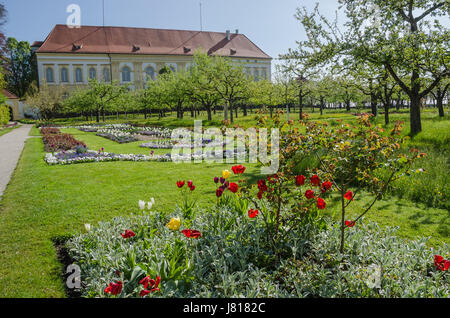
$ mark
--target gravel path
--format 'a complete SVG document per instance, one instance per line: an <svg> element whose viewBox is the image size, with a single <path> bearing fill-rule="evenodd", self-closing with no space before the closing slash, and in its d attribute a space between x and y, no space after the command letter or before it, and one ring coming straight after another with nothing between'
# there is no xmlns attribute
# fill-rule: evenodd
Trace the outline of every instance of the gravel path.
<svg viewBox="0 0 450 318"><path fill-rule="evenodd" d="M26 140L29 136L28 135L33 125L23 125L0 137L0 200L6 187L9 182L13 172L15 170L16 166L21 154Z"/></svg>

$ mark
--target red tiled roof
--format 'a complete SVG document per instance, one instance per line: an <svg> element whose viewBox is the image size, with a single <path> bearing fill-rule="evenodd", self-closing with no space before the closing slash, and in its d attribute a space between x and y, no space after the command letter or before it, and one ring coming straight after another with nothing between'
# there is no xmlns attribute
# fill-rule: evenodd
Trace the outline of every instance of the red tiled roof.
<svg viewBox="0 0 450 318"><path fill-rule="evenodd" d="M39 47L45 42L41 41L34 41L31 46L32 47Z"/></svg>
<svg viewBox="0 0 450 318"><path fill-rule="evenodd" d="M19 99L16 95L5 89L2 89L2 94L9 99Z"/></svg>
<svg viewBox="0 0 450 318"><path fill-rule="evenodd" d="M79 28L70 28L65 25L56 25L37 52L42 53L86 53L156 55L192 55L196 49L203 48L211 55L234 57L272 59L243 34L231 34L230 40L226 40L226 33L214 32L204 32L196 31L141 28L119 27L83 26Z"/></svg>

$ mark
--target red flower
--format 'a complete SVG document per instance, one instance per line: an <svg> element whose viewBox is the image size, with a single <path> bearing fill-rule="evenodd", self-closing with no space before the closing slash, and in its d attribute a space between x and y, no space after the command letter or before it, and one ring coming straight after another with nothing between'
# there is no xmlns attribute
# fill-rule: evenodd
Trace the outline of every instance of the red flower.
<svg viewBox="0 0 450 318"><path fill-rule="evenodd" d="M193 185L193 183L190 179L187 183L187 185L190 189Z"/></svg>
<svg viewBox="0 0 450 318"><path fill-rule="evenodd" d="M314 186L318 186L320 183L320 179L317 175L313 175L310 180L311 184Z"/></svg>
<svg viewBox="0 0 450 318"><path fill-rule="evenodd" d="M260 191L261 192L265 192L267 191L267 187L266 182L264 179L259 179L257 185L258 183L258 188Z"/></svg>
<svg viewBox="0 0 450 318"><path fill-rule="evenodd" d="M228 188L232 193L236 193L238 190L238 185L235 183L230 183Z"/></svg>
<svg viewBox="0 0 450 318"><path fill-rule="evenodd" d="M104 292L107 293L114 295L117 295L121 293L123 285L121 281L116 282L118 283L110 283L109 286L104 289Z"/></svg>
<svg viewBox="0 0 450 318"><path fill-rule="evenodd" d="M344 194L344 198L348 200L351 200L353 198L353 194L352 191L348 191L348 192Z"/></svg>
<svg viewBox="0 0 450 318"><path fill-rule="evenodd" d="M224 191L222 190L224 189L218 188L216 191L216 195L217 197L221 197Z"/></svg>
<svg viewBox="0 0 450 318"><path fill-rule="evenodd" d="M352 227L356 224L355 221L350 221L346 220L345 223L346 227Z"/></svg>
<svg viewBox="0 0 450 318"><path fill-rule="evenodd" d="M144 297L150 293L152 292L149 290L148 290L145 289L141 291L140 294L141 297Z"/></svg>
<svg viewBox="0 0 450 318"><path fill-rule="evenodd" d="M136 235L133 231L129 230L125 230L125 233L121 233L121 236L126 239L133 237Z"/></svg>
<svg viewBox="0 0 450 318"><path fill-rule="evenodd" d="M299 186L300 186L304 185L306 177L303 175L299 175L295 177L296 181L296 185Z"/></svg>
<svg viewBox="0 0 450 318"><path fill-rule="evenodd" d="M323 182L321 186L322 193L323 192L327 192L326 191L331 189L332 185L333 184L329 181L325 181L327 182Z"/></svg>
<svg viewBox="0 0 450 318"><path fill-rule="evenodd" d="M315 197L313 196L315 196L313 191L309 189L309 191L308 189L305 193L305 197L308 199L311 199Z"/></svg>
<svg viewBox="0 0 450 318"><path fill-rule="evenodd" d="M275 184L277 182L279 178L277 174L273 174L275 175L269 176L267 177L268 181L273 184Z"/></svg>
<svg viewBox="0 0 450 318"><path fill-rule="evenodd" d="M442 271L447 271L450 267L450 260L445 260L442 256L438 255L435 255L434 266L435 264L436 268Z"/></svg>
<svg viewBox="0 0 450 318"><path fill-rule="evenodd" d="M178 188L182 188L185 184L185 181L177 181L177 184Z"/></svg>
<svg viewBox="0 0 450 318"><path fill-rule="evenodd" d="M320 209L325 209L326 205L325 201L321 198L319 198L321 197L317 198L317 208Z"/></svg>
<svg viewBox="0 0 450 318"><path fill-rule="evenodd" d="M248 212L248 216L251 218L255 218L259 213L259 211L255 209L256 210L250 209Z"/></svg>
<svg viewBox="0 0 450 318"><path fill-rule="evenodd" d="M193 184L189 187L191 191L194 191L196 187L195 188L195 184L194 186Z"/></svg>
<svg viewBox="0 0 450 318"><path fill-rule="evenodd" d="M144 286L144 291L143 289L140 293L140 296L143 297L149 294L150 293L157 291L161 291L160 290L158 287L161 281L160 276L157 276L156 282L154 279L150 279L150 276L146 276L138 283L141 284Z"/></svg>
<svg viewBox="0 0 450 318"><path fill-rule="evenodd" d="M236 174L241 174L245 172L246 169L247 168L241 165L236 165L238 166L233 166L232 169L233 173Z"/></svg>
<svg viewBox="0 0 450 318"><path fill-rule="evenodd" d="M260 201L262 198L263 192L259 191L261 192L258 192L257 197Z"/></svg>
<svg viewBox="0 0 450 318"><path fill-rule="evenodd" d="M181 231L187 238L197 238L202 237L202 234L197 230L186 229Z"/></svg>

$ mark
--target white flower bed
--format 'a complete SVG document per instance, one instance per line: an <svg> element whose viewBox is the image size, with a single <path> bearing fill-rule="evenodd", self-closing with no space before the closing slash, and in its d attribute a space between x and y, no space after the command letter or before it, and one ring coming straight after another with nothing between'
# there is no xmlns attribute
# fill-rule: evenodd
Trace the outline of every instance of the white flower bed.
<svg viewBox="0 0 450 318"><path fill-rule="evenodd" d="M165 155L153 155L153 156L138 154L118 154L102 152L98 152L90 150L83 154L79 154L74 151L70 151L55 153L46 153L44 160L50 165L66 165L79 163L96 162L121 161L158 161L162 162L171 160L171 156L169 154Z"/></svg>

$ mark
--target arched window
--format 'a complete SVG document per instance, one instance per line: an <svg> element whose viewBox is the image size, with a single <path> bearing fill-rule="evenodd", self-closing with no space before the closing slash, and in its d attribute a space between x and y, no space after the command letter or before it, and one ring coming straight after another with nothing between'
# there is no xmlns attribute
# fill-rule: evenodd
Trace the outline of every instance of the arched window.
<svg viewBox="0 0 450 318"><path fill-rule="evenodd" d="M127 66L126 66L122 68L122 82L131 82L131 71L129 67Z"/></svg>
<svg viewBox="0 0 450 318"><path fill-rule="evenodd" d="M147 79L155 80L155 69L151 66L150 66L145 69L145 81L149 80Z"/></svg>
<svg viewBox="0 0 450 318"><path fill-rule="evenodd" d="M75 73L75 78L77 83L79 83L83 82L83 76L81 68L76 68Z"/></svg>
<svg viewBox="0 0 450 318"><path fill-rule="evenodd" d="M108 68L104 68L103 71L103 79L105 82L109 82L110 80L110 70Z"/></svg>
<svg viewBox="0 0 450 318"><path fill-rule="evenodd" d="M67 67L66 69L65 67L61 69L61 82L66 83L68 83L69 79L68 78L68 72Z"/></svg>
<svg viewBox="0 0 450 318"><path fill-rule="evenodd" d="M46 79L47 83L53 83L54 81L54 73L52 68L50 67L49 66L46 70Z"/></svg>
<svg viewBox="0 0 450 318"><path fill-rule="evenodd" d="M96 69L93 67L92 66L89 70L89 79L96 79Z"/></svg>

